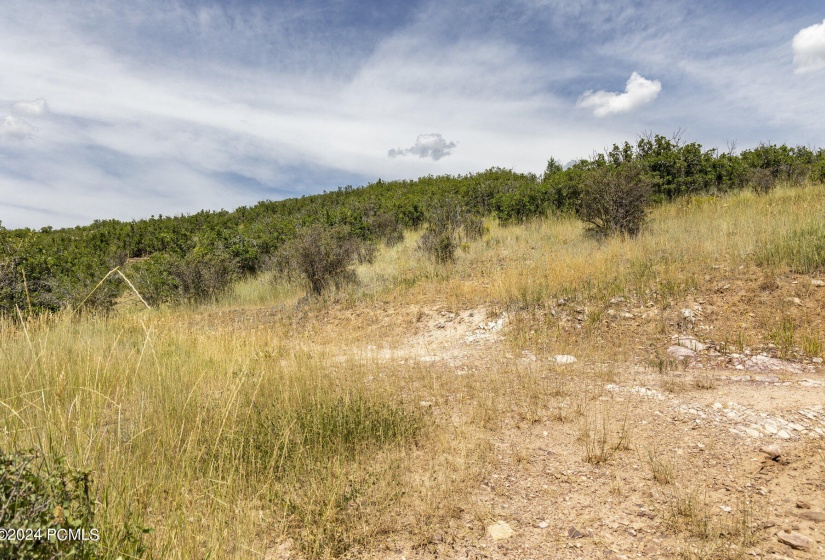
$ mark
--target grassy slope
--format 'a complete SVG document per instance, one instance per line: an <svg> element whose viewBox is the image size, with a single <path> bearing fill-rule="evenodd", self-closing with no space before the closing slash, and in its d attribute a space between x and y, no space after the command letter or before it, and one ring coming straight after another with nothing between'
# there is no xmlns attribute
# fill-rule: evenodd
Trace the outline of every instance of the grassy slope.
<svg viewBox="0 0 825 560"><path fill-rule="evenodd" d="M558 415L544 404L566 392L567 379L540 377L516 367L506 355L486 356L479 375L445 377L439 366L397 359L426 311L484 308L491 317L510 312L509 348L542 356L563 353L607 364L650 361L679 327L679 308L703 300L710 330L696 333L701 338L754 347L785 341L784 350L792 358L822 354L824 290L814 291L803 273L794 288L774 288L776 276L788 277L800 229L822 227L825 187L778 189L764 198L744 192L724 198L690 198L654 210L648 227L638 239L600 242L587 238L574 218L559 217L506 228L492 222L484 238L461 251L456 264L441 268L423 260L415 250L416 232L357 271L361 283L314 302L301 302L302 287L249 279L210 307L140 312L126 305L111 318L59 316L30 321L25 327L8 322L0 330L0 445L7 449L39 446L50 453L67 455L72 464L93 469L100 500L99 520L114 558L125 519L155 528L145 539L154 557L163 558L248 558L291 545L311 557L333 556L375 542L380 535L405 533L414 540L452 519L461 506L482 521L488 513L461 502L469 485L484 473L488 436L506 424ZM634 317L622 320L609 312L624 309ZM369 347L391 348L389 355L368 351ZM805 297L811 304L793 305L792 297Z"/></svg>

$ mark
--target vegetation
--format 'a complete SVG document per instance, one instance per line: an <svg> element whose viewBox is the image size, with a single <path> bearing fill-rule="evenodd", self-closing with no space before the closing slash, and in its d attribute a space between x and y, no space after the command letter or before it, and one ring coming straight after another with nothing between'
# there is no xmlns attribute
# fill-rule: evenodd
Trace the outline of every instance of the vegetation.
<svg viewBox="0 0 825 560"><path fill-rule="evenodd" d="M6 452L0 449L0 524L4 531L14 529L14 534L6 534L0 541L0 557L34 559L64 558L91 559L97 557L99 535L93 525L94 511L93 501L90 494L90 472L69 467L62 457L55 458L49 465L43 454L35 450ZM67 539L69 529L79 538Z"/></svg>
<svg viewBox="0 0 825 560"><path fill-rule="evenodd" d="M318 277L307 259L295 258L302 240L326 228L345 246L326 253L344 259L357 246L354 257L368 255L364 244L398 243L404 229L426 226L428 233L421 246L439 262L449 262L462 241L456 237L464 225L440 214L456 213L478 225L479 217L494 216L502 223L517 223L552 212L575 212L601 232L637 233L642 223L642 206L648 195L653 203L680 197L736 191L750 182L757 192L767 192L777 181L798 184L808 178L816 182L825 179L825 150L813 151L804 147L762 145L737 155L684 142L677 136L644 135L634 145L628 142L564 169L552 158L541 176L497 168L464 176L425 177L415 181L377 182L361 188L344 187L332 192L276 202L268 201L233 211L208 212L172 217L161 216L129 222L107 220L76 228L0 231L0 313L55 311L69 307L109 310L127 288L120 275L98 287L99 280L118 265L150 303L212 301L238 278L248 278L274 265L291 264L293 273L306 278L310 292L316 293L343 278L342 263L326 262L333 268ZM612 218L596 202L595 192L609 193L614 185L611 205L621 201Z"/></svg>
<svg viewBox="0 0 825 560"><path fill-rule="evenodd" d="M150 558L353 557L378 542L403 532L416 549L426 550L458 516L469 534L481 534L493 513L468 498L509 450L489 445L507 429L529 434L534 424L575 421L580 427L559 450L580 445L579 460L606 469L625 460L644 427L603 390L614 374L606 364L660 357L674 332L693 331L680 310L701 295L721 300L703 307L719 350L764 345L786 360L822 356L825 328L810 278L779 283L773 276L825 272L825 230L811 210L825 204L825 152L768 145L734 155L660 136L646 136L564 169L552 159L541 177L497 168L473 175L376 184L235 210L43 231L0 230L0 526L99 529L99 542L3 543L0 557ZM681 489L680 459L650 449L648 477L672 489L672 531L713 544L733 535L750 544L749 507L738 508L734 525ZM497 351L477 363L472 353L506 315L509 326ZM475 341L439 362L439 332ZM155 310L123 307L126 277ZM595 367L555 366L555 355L570 353ZM318 296L334 286L342 297L300 299L305 291ZM702 377L692 386L712 390L713 377ZM519 463L530 463L526 452L514 451ZM739 299L724 299L731 283Z"/></svg>
<svg viewBox="0 0 825 560"><path fill-rule="evenodd" d="M593 233L601 237L618 234L633 236L638 234L644 222L651 197L651 180L646 177L642 168L635 163L630 162L611 167L604 167L594 170L588 174L583 182L579 210L579 215Z"/></svg>

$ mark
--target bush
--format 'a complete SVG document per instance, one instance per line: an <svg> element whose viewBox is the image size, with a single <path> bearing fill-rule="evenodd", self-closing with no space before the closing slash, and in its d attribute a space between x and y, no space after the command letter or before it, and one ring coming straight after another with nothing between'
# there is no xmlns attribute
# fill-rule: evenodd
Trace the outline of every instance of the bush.
<svg viewBox="0 0 825 560"><path fill-rule="evenodd" d="M314 224L296 232L296 236L284 245L274 259L274 267L277 271L288 274L300 274L309 282L311 294L320 295L331 285L339 286L354 279L354 272L348 268L359 257L368 259L372 257L369 251L363 247L364 242L353 238L349 229L341 226L327 227L320 224Z"/></svg>
<svg viewBox="0 0 825 560"><path fill-rule="evenodd" d="M174 303L183 301L200 302L213 298L228 287L239 275L238 267L228 255L221 253L210 253L194 251L183 257L162 253L158 253L130 264L128 270L138 292L152 305L163 303Z"/></svg>
<svg viewBox="0 0 825 560"><path fill-rule="evenodd" d="M613 166L603 166L590 171L583 177L581 197L577 214L587 225L589 230L600 237L618 234L633 236L638 234L645 220L652 193L652 182L644 173L640 166L630 161Z"/></svg>
<svg viewBox="0 0 825 560"><path fill-rule="evenodd" d="M455 260L456 249L465 241L475 240L481 237L486 230L482 218L463 207L455 200L450 199L445 201L439 206L432 209L429 215L427 228L419 241L419 250L441 265Z"/></svg>
<svg viewBox="0 0 825 560"><path fill-rule="evenodd" d="M194 251L182 259L173 262L171 273L178 291L179 297L192 302L206 301L216 296L230 285L238 276L237 267L228 255L221 253L211 253Z"/></svg>
<svg viewBox="0 0 825 560"><path fill-rule="evenodd" d="M747 176L748 183L753 191L758 195L763 195L767 194L775 188L777 183L777 178L769 169L753 168L748 171Z"/></svg>
<svg viewBox="0 0 825 560"><path fill-rule="evenodd" d="M90 472L67 467L64 459L58 458L49 464L41 453L34 451L19 451L8 453L0 450L0 527L9 530L17 528L26 539L11 541L6 534L0 541L0 557L27 560L60 558L89 559L98 557L100 533L93 525L93 501L90 495ZM75 536L80 531L82 539L58 539L58 529L64 535L66 530L72 530Z"/></svg>

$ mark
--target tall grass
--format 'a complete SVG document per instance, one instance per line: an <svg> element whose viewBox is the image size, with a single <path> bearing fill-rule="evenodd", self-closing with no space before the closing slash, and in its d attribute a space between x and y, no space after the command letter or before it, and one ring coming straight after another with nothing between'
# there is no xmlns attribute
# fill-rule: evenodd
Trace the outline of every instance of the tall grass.
<svg viewBox="0 0 825 560"><path fill-rule="evenodd" d="M335 362L321 351L286 344L282 332L251 331L239 336L226 324L186 324L195 317L163 312L108 318L72 318L67 315L32 320L24 333L19 324L3 322L0 339L4 375L0 379L0 444L5 449L39 448L49 456L66 456L71 465L92 470L99 504L97 519L109 557L132 555L130 534L146 526L155 530L144 537L153 558L247 557L254 552L263 555L278 540L291 535L309 557L338 554L364 537L365 516L382 516L381 508L355 508L358 501L391 504L405 444L423 435L428 422L421 413L385 393L365 389L361 365Z"/></svg>

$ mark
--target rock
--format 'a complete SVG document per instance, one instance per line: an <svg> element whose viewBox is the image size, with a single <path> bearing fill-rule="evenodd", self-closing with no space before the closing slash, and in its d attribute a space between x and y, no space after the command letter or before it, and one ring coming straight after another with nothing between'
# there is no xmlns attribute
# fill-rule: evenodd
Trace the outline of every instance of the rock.
<svg viewBox="0 0 825 560"><path fill-rule="evenodd" d="M494 540L502 540L510 538L513 534L513 529L505 522L500 520L495 523L488 526L487 529L487 534Z"/></svg>
<svg viewBox="0 0 825 560"><path fill-rule="evenodd" d="M579 539L584 537L586 535L576 528L572 526L570 527L569 527L567 532L567 536L572 539Z"/></svg>
<svg viewBox="0 0 825 560"><path fill-rule="evenodd" d="M776 435L778 438L787 440L791 438L791 435L785 430L780 430Z"/></svg>
<svg viewBox="0 0 825 560"><path fill-rule="evenodd" d="M813 357L811 361L814 363L823 363L823 358L817 357Z"/></svg>
<svg viewBox="0 0 825 560"><path fill-rule="evenodd" d="M812 278L811 283L813 287L825 287L825 281L817 279L813 279Z"/></svg>
<svg viewBox="0 0 825 560"><path fill-rule="evenodd" d="M811 509L811 503L806 500L801 499L796 502L796 507L800 509Z"/></svg>
<svg viewBox="0 0 825 560"><path fill-rule="evenodd" d="M680 346L670 346L667 350L667 354L672 358L679 360L682 359L689 359L695 357L696 353L694 350Z"/></svg>
<svg viewBox="0 0 825 560"><path fill-rule="evenodd" d="M795 531L789 532L781 531L776 534L778 540L794 549L806 551L810 550L813 541L809 538Z"/></svg>
<svg viewBox="0 0 825 560"><path fill-rule="evenodd" d="M763 435L757 430L749 427L746 427L742 428L750 437L757 438L761 437Z"/></svg>
<svg viewBox="0 0 825 560"><path fill-rule="evenodd" d="M817 522L817 523L821 522L825 522L825 512L815 511L804 511L799 514L800 518L810 521Z"/></svg>
<svg viewBox="0 0 825 560"><path fill-rule="evenodd" d="M574 356L568 355L557 355L553 357L558 364L569 364L576 363L578 360Z"/></svg>
<svg viewBox="0 0 825 560"><path fill-rule="evenodd" d="M778 428L774 423L770 422L766 422L764 425L764 431L770 435L774 435L778 433Z"/></svg>
<svg viewBox="0 0 825 560"><path fill-rule="evenodd" d="M705 350L707 347L706 345L698 341L695 337L690 337L687 336L683 337L679 337L677 340L677 345L697 352Z"/></svg>
<svg viewBox="0 0 825 560"><path fill-rule="evenodd" d="M770 457L770 459L775 460L781 455L781 448L777 445L767 445L760 448L760 452L764 453Z"/></svg>
<svg viewBox="0 0 825 560"><path fill-rule="evenodd" d="M538 528L542 529L546 529L549 525L549 523L545 521L542 521L538 523Z"/></svg>

